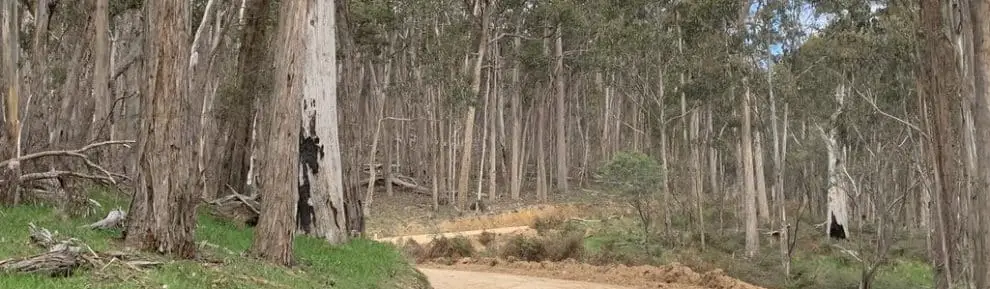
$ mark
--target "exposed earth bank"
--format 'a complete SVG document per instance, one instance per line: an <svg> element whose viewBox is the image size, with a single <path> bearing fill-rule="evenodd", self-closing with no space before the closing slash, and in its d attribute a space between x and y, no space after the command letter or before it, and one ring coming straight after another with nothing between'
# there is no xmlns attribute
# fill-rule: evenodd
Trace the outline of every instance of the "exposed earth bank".
<svg viewBox="0 0 990 289"><path fill-rule="evenodd" d="M762 289L762 288L725 275L721 270L715 270L705 273L697 273L690 268L676 263L663 266L629 266L621 265L598 266L571 261L555 262L546 262L508 261L491 258L466 258L447 264L432 262L420 264L419 268L427 275L434 287L438 289L455 288L490 289L513 288L586 288L581 286L595 286L587 288L658 288L683 289ZM520 287L510 284L526 284L520 281L531 282L535 284L548 284L535 287ZM582 283L553 283L550 279L576 281ZM494 273L499 274L480 274L474 275L459 271ZM610 287L601 284L608 284L620 287Z"/></svg>

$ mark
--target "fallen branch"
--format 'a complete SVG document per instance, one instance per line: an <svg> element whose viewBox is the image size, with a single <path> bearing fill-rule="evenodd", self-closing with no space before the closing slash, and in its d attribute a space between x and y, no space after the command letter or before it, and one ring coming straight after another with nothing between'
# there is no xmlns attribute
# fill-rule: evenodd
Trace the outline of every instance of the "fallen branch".
<svg viewBox="0 0 990 289"><path fill-rule="evenodd" d="M118 140L114 141L108 141L92 143L75 150L64 150L46 151L24 155L16 158L0 161L0 167L5 167L11 164L17 164L29 160L46 157L59 156L73 157L81 159L89 168L96 170L105 176L93 176L79 173L64 171L59 171L40 173L32 173L21 175L17 180L22 182L39 179L54 178L61 176L71 176L104 181L112 184L116 184L115 177L122 177L122 175L109 172L108 170L99 165L94 162L84 153L95 148L112 145L123 145L127 147L135 141L127 140Z"/></svg>
<svg viewBox="0 0 990 289"><path fill-rule="evenodd" d="M391 183L400 187L402 187L418 193L430 193L431 195L432 190L423 186L414 183L411 178L398 175L391 178ZM360 182L357 186L363 187L367 186L370 181L366 179ZM373 181L376 183L381 182L383 183L386 182L386 177L379 177ZM408 179L409 181L403 180Z"/></svg>
<svg viewBox="0 0 990 289"><path fill-rule="evenodd" d="M86 174L70 171L48 171L50 172L32 173L24 174L19 177L19 182L23 183L37 180L48 179L53 179L65 176L75 177L79 178L88 179L105 183L112 184L116 184L115 180L111 177L98 176ZM1 180L0 183L4 183Z"/></svg>
<svg viewBox="0 0 990 289"><path fill-rule="evenodd" d="M210 201L208 203L219 206L222 206L223 204L236 199L248 207L252 211L256 214L260 214L260 210L257 208L261 205L256 201L258 195L256 194L250 196L246 196L239 193L229 185L226 186L231 191L230 195Z"/></svg>
<svg viewBox="0 0 990 289"><path fill-rule="evenodd" d="M47 229L38 227L33 223L29 223L29 237L32 243L42 247L46 249L53 247L57 243L55 240L55 234L51 232Z"/></svg>
<svg viewBox="0 0 990 289"><path fill-rule="evenodd" d="M31 273L39 273L48 275L54 277L66 277L71 275L75 269L81 265L79 261L78 254L70 250L59 250L44 253L21 259L11 259L0 261L0 267L6 272Z"/></svg>
<svg viewBox="0 0 990 289"><path fill-rule="evenodd" d="M109 212L107 216L103 219L94 223L87 225L83 226L84 228L97 229L108 229L121 228L123 225L123 221L126 219L127 213L118 208Z"/></svg>
<svg viewBox="0 0 990 289"><path fill-rule="evenodd" d="M81 266L87 266L104 269L116 260L123 265L138 271L143 271L143 268L155 267L164 264L164 262L140 260L126 260L129 255L125 253L113 251L107 252L101 256L89 246L73 238L57 241L58 234L32 224L29 224L31 242L48 250L47 252L23 258L13 258L0 261L0 271L11 273L37 273L44 274L54 277L64 277L72 275L75 269ZM108 217L124 213L118 209L110 213Z"/></svg>

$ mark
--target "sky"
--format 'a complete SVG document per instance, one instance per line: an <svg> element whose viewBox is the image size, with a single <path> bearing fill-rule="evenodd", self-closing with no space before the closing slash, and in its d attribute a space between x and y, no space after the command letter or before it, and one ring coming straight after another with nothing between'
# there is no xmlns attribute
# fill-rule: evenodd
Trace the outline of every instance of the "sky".
<svg viewBox="0 0 990 289"><path fill-rule="evenodd" d="M834 17L832 14L828 14L816 15L814 8L812 5L806 3L802 5L799 15L799 19L802 28L803 28L807 35L813 35L820 31L829 25ZM770 45L770 53L776 56L782 54L782 44L779 43ZM871 12L875 12L884 7L884 5L875 1L870 1ZM759 3L755 0L750 7L750 15L753 16L759 8ZM801 39L798 43L799 44L805 40Z"/></svg>

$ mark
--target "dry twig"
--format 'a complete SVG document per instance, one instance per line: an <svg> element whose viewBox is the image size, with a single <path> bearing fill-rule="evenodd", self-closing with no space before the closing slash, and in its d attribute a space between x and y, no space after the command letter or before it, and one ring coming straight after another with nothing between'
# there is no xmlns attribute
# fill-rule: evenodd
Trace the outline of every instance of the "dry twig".
<svg viewBox="0 0 990 289"><path fill-rule="evenodd" d="M95 180L113 184L117 184L116 177L127 179L121 174L112 173L93 161L84 153L90 150L100 147L112 145L123 145L127 147L135 141L129 140L117 140L92 143L78 149L72 150L60 150L46 151L24 155L16 158L0 161L0 167L4 167L10 164L17 164L29 160L47 157L61 156L68 157L74 157L80 159L90 168L100 172L103 176L98 176L68 171L54 171L39 173L30 173L21 175L17 180L23 182L41 179L46 179L55 178L63 176L69 176Z"/></svg>

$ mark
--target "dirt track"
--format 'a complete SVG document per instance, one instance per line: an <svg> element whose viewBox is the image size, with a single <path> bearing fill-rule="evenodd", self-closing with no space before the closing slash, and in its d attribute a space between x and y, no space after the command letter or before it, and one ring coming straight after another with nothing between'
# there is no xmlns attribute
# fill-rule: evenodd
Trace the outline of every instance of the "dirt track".
<svg viewBox="0 0 990 289"><path fill-rule="evenodd" d="M532 262L499 260L488 258L464 258L452 264L422 264L417 268L425 274L434 288L441 289L465 288L470 289L506 289L510 288L527 289L546 288L550 289L561 288L589 289L593 288L616 289L649 288L690 289L763 289L728 276L719 270L703 273L698 273L685 266L675 263L662 266L596 266L576 262L572 260L563 262ZM478 243L472 237L484 231L499 235L535 234L535 230L527 227L509 227L487 230L478 230L438 234L448 237L459 235L472 239L472 243ZM401 244L406 240L412 240L422 244L429 243L436 234L379 238L378 241Z"/></svg>
<svg viewBox="0 0 990 289"><path fill-rule="evenodd" d="M428 278L430 282L435 289L460 289L464 288L477 289L595 289L599 288L604 289L632 289L629 287L623 287L593 283L552 279L536 277L514 275L494 273L445 270L441 269L419 268Z"/></svg>

